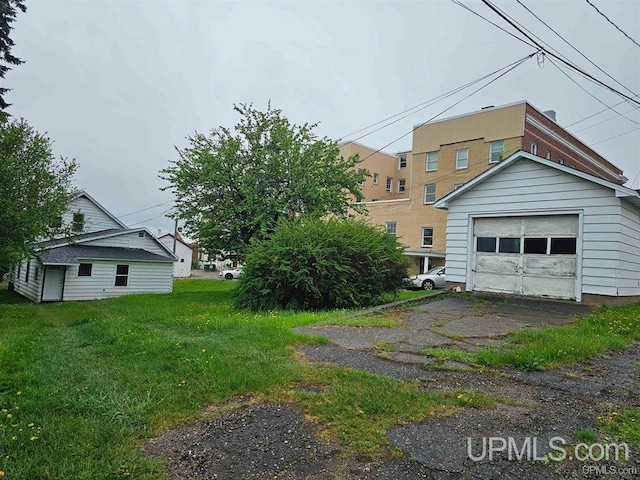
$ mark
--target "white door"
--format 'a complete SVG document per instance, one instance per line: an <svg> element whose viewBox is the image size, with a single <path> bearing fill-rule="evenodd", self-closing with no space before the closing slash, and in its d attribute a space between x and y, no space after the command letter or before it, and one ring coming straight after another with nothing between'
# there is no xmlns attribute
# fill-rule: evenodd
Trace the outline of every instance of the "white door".
<svg viewBox="0 0 640 480"><path fill-rule="evenodd" d="M59 266L46 266L45 268L43 292L42 297L42 301L61 301L62 299L64 281L65 271L65 267Z"/></svg>
<svg viewBox="0 0 640 480"><path fill-rule="evenodd" d="M477 218L474 224L473 254L473 290L567 299L576 299L577 271L577 253L578 215L556 215L548 216Z"/></svg>

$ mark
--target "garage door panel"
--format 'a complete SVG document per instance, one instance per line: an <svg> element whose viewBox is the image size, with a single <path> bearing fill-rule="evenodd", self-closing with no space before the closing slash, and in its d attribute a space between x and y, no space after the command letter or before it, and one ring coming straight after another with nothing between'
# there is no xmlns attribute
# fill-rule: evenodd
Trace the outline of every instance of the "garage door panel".
<svg viewBox="0 0 640 480"><path fill-rule="evenodd" d="M510 218L509 216L504 218L482 218L476 219L475 230L476 236L505 237L519 237L522 233L522 219L519 217Z"/></svg>
<svg viewBox="0 0 640 480"><path fill-rule="evenodd" d="M578 225L577 216L533 216L524 218L524 236L576 236Z"/></svg>
<svg viewBox="0 0 640 480"><path fill-rule="evenodd" d="M499 274L478 272L475 276L474 290L479 291L509 293L520 290L520 277L512 275L503 275Z"/></svg>
<svg viewBox="0 0 640 480"><path fill-rule="evenodd" d="M493 273L505 275L518 275L521 269L519 256L507 256L503 255L476 253L476 271L486 273Z"/></svg>
<svg viewBox="0 0 640 480"><path fill-rule="evenodd" d="M570 256L524 255L523 268L523 275L527 275L542 276L551 278L560 277L570 277L575 279L576 271L576 256Z"/></svg>
<svg viewBox="0 0 640 480"><path fill-rule="evenodd" d="M564 299L575 299L575 278L561 278L557 277L553 278L545 277L522 277L522 294L532 296L539 296Z"/></svg>

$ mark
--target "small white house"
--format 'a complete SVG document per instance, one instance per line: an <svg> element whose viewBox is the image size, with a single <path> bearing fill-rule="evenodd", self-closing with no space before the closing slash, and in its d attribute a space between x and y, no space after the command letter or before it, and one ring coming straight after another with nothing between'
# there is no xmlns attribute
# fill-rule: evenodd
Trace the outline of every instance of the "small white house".
<svg viewBox="0 0 640 480"><path fill-rule="evenodd" d="M193 251L191 246L182 239L179 234L174 240L174 234L165 234L158 239L161 243L175 254L178 259L174 264L173 269L173 276L179 278L189 277L191 274L191 268ZM175 251L173 251L174 247L175 242Z"/></svg>
<svg viewBox="0 0 640 480"><path fill-rule="evenodd" d="M16 292L35 302L41 302L98 299L137 293L166 293L172 291L172 270L176 257L145 228L129 229L85 192L80 192L70 203L68 211L62 218L63 225L70 225L73 235L41 242L34 247L35 254L12 269L9 276L9 286Z"/></svg>
<svg viewBox="0 0 640 480"><path fill-rule="evenodd" d="M640 300L640 194L636 191L524 152L518 152L436 202L434 207L448 210L446 250L447 281L457 283L467 290L504 293L602 303L612 300L616 303Z"/></svg>

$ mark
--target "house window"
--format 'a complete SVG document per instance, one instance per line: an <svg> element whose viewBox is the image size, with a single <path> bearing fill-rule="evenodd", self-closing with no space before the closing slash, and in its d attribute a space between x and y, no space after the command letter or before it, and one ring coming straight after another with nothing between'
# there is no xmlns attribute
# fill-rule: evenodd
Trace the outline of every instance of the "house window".
<svg viewBox="0 0 640 480"><path fill-rule="evenodd" d="M547 150L546 159L550 160L551 158L551 153L552 152L548 151Z"/></svg>
<svg viewBox="0 0 640 480"><path fill-rule="evenodd" d="M82 232L84 228L85 216L83 213L73 213L73 217L72 230L75 232Z"/></svg>
<svg viewBox="0 0 640 480"><path fill-rule="evenodd" d="M433 228L431 227L423 227L422 230L422 241L421 246L424 247L432 247L433 245Z"/></svg>
<svg viewBox="0 0 640 480"><path fill-rule="evenodd" d="M393 178L391 177L387 177L386 182L386 190L387 192L391 192L393 188Z"/></svg>
<svg viewBox="0 0 640 480"><path fill-rule="evenodd" d="M62 226L62 218L61 216L57 216L53 221L51 225L52 228L61 228Z"/></svg>
<svg viewBox="0 0 640 480"><path fill-rule="evenodd" d="M145 234L145 232L138 232L138 237L140 238L144 238Z"/></svg>
<svg viewBox="0 0 640 480"><path fill-rule="evenodd" d="M366 181L366 177L364 177L365 171L366 170L362 168L358 168L358 174L364 175L363 176L363 181L359 184L362 186L364 186Z"/></svg>
<svg viewBox="0 0 640 480"><path fill-rule="evenodd" d="M428 152L426 155L426 171L436 171L438 167L438 152L436 151L434 152Z"/></svg>
<svg viewBox="0 0 640 480"><path fill-rule="evenodd" d="M436 184L426 184L425 186L424 197L424 204L431 204L435 202L436 190Z"/></svg>
<svg viewBox="0 0 640 480"><path fill-rule="evenodd" d="M397 235L397 224L394 220L393 222L385 222L385 229L387 233L387 234L395 236Z"/></svg>
<svg viewBox="0 0 640 480"><path fill-rule="evenodd" d="M405 154L401 154L400 156L399 154L399 159L398 168L401 169L406 168L407 166L407 155Z"/></svg>
<svg viewBox="0 0 640 480"><path fill-rule="evenodd" d="M499 253L520 253L520 244L521 238L499 238L499 247L498 249Z"/></svg>
<svg viewBox="0 0 640 480"><path fill-rule="evenodd" d="M398 182L398 193L404 193L406 190L406 179L399 179Z"/></svg>
<svg viewBox="0 0 640 480"><path fill-rule="evenodd" d="M128 284L129 269L129 265L118 264L116 268L115 286L127 286Z"/></svg>
<svg viewBox="0 0 640 480"><path fill-rule="evenodd" d="M561 157L560 156L558 160L559 164L564 165L564 159Z"/></svg>
<svg viewBox="0 0 640 480"><path fill-rule="evenodd" d="M25 278L25 282L27 283L29 282L30 266L30 261L28 261L26 267Z"/></svg>
<svg viewBox="0 0 640 480"><path fill-rule="evenodd" d="M92 274L92 264L90 263L81 263L78 268L78 276L86 276L90 277Z"/></svg>
<svg viewBox="0 0 640 480"><path fill-rule="evenodd" d="M39 268L37 267L35 267L34 272L34 281L36 281L37 283L39 276Z"/></svg>
<svg viewBox="0 0 640 480"><path fill-rule="evenodd" d="M531 143L531 152L533 155L537 155L537 144L535 143Z"/></svg>
<svg viewBox="0 0 640 480"><path fill-rule="evenodd" d="M18 280L20 279L21 269L21 264L22 266L21 262L18 266L17 274L17 278Z"/></svg>
<svg viewBox="0 0 640 480"><path fill-rule="evenodd" d="M373 183L374 185L378 185L379 183L379 173L374 173L373 178Z"/></svg>
<svg viewBox="0 0 640 480"><path fill-rule="evenodd" d="M497 241L496 237L477 237L477 241L476 250L478 252L486 252L493 253L496 251Z"/></svg>
<svg viewBox="0 0 640 480"><path fill-rule="evenodd" d="M503 158L504 154L504 140L495 141L490 143L490 150L489 163L496 163L500 162Z"/></svg>
<svg viewBox="0 0 640 480"><path fill-rule="evenodd" d="M468 158L469 150L467 149L456 150L456 169L464 169L468 168Z"/></svg>

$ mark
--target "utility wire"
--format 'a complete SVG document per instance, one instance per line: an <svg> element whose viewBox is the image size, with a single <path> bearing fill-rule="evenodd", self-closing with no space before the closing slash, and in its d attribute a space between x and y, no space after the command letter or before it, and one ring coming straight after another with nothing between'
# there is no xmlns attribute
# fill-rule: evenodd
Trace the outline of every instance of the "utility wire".
<svg viewBox="0 0 640 480"><path fill-rule="evenodd" d="M169 207L171 208L167 209L160 214L160 215L147 219L143 221L138 222L131 225L128 225L131 227L145 223L149 221L154 220L158 218L164 217L166 213L168 213L174 207Z"/></svg>
<svg viewBox="0 0 640 480"><path fill-rule="evenodd" d="M534 52L494 72L494 74L499 72L504 69L505 71L485 84L432 117L428 120L416 126L410 131L390 142L362 159L363 161L382 151L389 146L409 135L416 129L421 127L429 123L446 112L469 98L476 93L490 85L497 80L513 70L529 59L536 55L539 52Z"/></svg>
<svg viewBox="0 0 640 480"><path fill-rule="evenodd" d="M604 109L599 111L572 123L563 127L566 129L572 126L587 120L605 112L609 110L610 110L610 108L606 108ZM620 102L613 105L613 107L615 107L627 102L624 100Z"/></svg>
<svg viewBox="0 0 640 480"><path fill-rule="evenodd" d="M635 44L636 46L640 47L640 44L637 42L620 28L620 27L611 20L592 3L588 0L585 1L591 6L602 16L619 31Z"/></svg>
<svg viewBox="0 0 640 480"><path fill-rule="evenodd" d="M173 200L169 200L169 201L164 202L133 212L118 216L117 219L121 219L128 216L138 213L148 210L174 202Z"/></svg>
<svg viewBox="0 0 640 480"><path fill-rule="evenodd" d="M570 68L603 87L632 102L640 106L640 102L601 81L560 56L555 54L542 46L541 44L536 41L503 12L488 0L481 0L482 2L522 34L538 48L547 55L552 57L558 60Z"/></svg>
<svg viewBox="0 0 640 480"><path fill-rule="evenodd" d="M640 126L636 128L631 130L614 136L610 137L588 145L589 147L620 137L637 131L640 130Z"/></svg>
<svg viewBox="0 0 640 480"><path fill-rule="evenodd" d="M533 16L550 30L563 41L592 65L612 80L636 96L638 96L632 90L617 80L601 68L561 35L553 28L543 20L537 15L520 0L516 0L519 4Z"/></svg>
<svg viewBox="0 0 640 480"><path fill-rule="evenodd" d="M564 75L575 84L584 91L590 96L603 105L615 113L624 118L640 126L640 123L615 110L590 92L581 85L576 81L567 73L563 70L551 59L549 59L550 63Z"/></svg>
<svg viewBox="0 0 640 480"><path fill-rule="evenodd" d="M618 119L620 115L616 115L616 116L608 118L599 122L595 123L591 125L572 132L570 133L574 134L578 133L596 126L610 121L616 119ZM622 112L622 114L624 114L636 111L636 110L637 109L633 108L632 109ZM610 109L606 109L603 111L607 111ZM620 103L624 103L626 102L622 102Z"/></svg>

